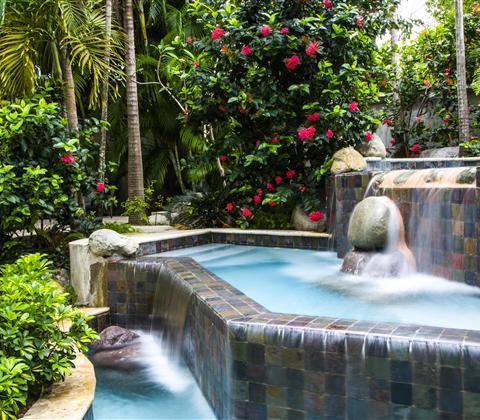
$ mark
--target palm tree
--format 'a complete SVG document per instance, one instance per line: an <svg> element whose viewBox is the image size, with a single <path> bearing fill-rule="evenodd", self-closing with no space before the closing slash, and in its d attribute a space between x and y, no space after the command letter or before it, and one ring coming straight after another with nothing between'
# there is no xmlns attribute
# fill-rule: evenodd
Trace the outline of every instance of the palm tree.
<svg viewBox="0 0 480 420"><path fill-rule="evenodd" d="M65 92L65 104L69 128L76 129L78 124L76 97L79 93L74 81L75 74L87 80L90 87L89 104L94 107L99 101L102 82L111 70L121 75L121 60L119 36L118 31L112 31L110 38L106 33L105 17L98 4L99 0L18 0L8 3L3 0L4 8L0 21L0 95L7 97L16 97L32 93L35 89L39 73L50 76L63 84ZM105 59L105 51L108 46L111 52L109 63Z"/></svg>
<svg viewBox="0 0 480 420"><path fill-rule="evenodd" d="M129 214L129 223L134 224L143 223L144 213L141 205L144 201L144 183L143 172L142 149L140 133L140 123L138 101L136 70L134 21L132 0L125 0L124 4L125 26L125 30L127 39L125 51L126 75L126 88L127 110L128 132L128 196L132 203L138 202L137 210Z"/></svg>
<svg viewBox="0 0 480 420"><path fill-rule="evenodd" d="M464 142L468 141L470 137L469 130L468 101L467 92L466 69L465 44L464 35L463 10L463 0L455 0L455 10L456 44L457 77L458 110L459 122L459 142Z"/></svg>

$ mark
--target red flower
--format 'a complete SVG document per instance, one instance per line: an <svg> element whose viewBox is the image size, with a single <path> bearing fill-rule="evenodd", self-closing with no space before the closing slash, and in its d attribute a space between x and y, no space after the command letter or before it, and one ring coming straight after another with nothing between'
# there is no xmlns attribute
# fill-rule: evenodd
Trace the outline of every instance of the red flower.
<svg viewBox="0 0 480 420"><path fill-rule="evenodd" d="M263 25L260 29L261 34L265 37L267 37L272 31L271 27L267 25Z"/></svg>
<svg viewBox="0 0 480 420"><path fill-rule="evenodd" d="M273 137L271 141L273 143L278 143L279 142L279 138L277 137Z"/></svg>
<svg viewBox="0 0 480 420"><path fill-rule="evenodd" d="M274 178L276 183L279 184L283 182L283 178L280 176L275 176L275 178Z"/></svg>
<svg viewBox="0 0 480 420"><path fill-rule="evenodd" d="M306 55L307 55L310 57L315 57L319 49L319 44L317 41L314 41L310 42L305 51Z"/></svg>
<svg viewBox="0 0 480 420"><path fill-rule="evenodd" d="M334 132L330 129L329 128L326 132L326 136L329 140L330 139L334 137Z"/></svg>
<svg viewBox="0 0 480 420"><path fill-rule="evenodd" d="M314 126L310 126L306 128L304 127L298 129L298 135L299 139L303 141L312 139L314 136L316 131Z"/></svg>
<svg viewBox="0 0 480 420"><path fill-rule="evenodd" d="M305 192L306 188L305 186L300 186L299 189L300 192L303 193Z"/></svg>
<svg viewBox="0 0 480 420"><path fill-rule="evenodd" d="M263 195L263 190L262 189L258 189L257 192L258 196L262 197Z"/></svg>
<svg viewBox="0 0 480 420"><path fill-rule="evenodd" d="M245 207L241 209L242 215L245 217L251 217L253 213L247 208Z"/></svg>
<svg viewBox="0 0 480 420"><path fill-rule="evenodd" d="M243 45L242 50L241 48L241 52L244 56L248 56L252 51L251 47L247 45Z"/></svg>
<svg viewBox="0 0 480 420"><path fill-rule="evenodd" d="M63 163L67 163L67 164L76 162L75 161L75 158L70 154L64 154L60 159Z"/></svg>
<svg viewBox="0 0 480 420"><path fill-rule="evenodd" d="M259 204L261 201L261 197L258 195L256 195L255 194L254 199L255 204Z"/></svg>
<svg viewBox="0 0 480 420"><path fill-rule="evenodd" d="M331 8L333 7L333 3L329 0L324 0L323 3L323 5L327 8Z"/></svg>
<svg viewBox="0 0 480 420"><path fill-rule="evenodd" d="M320 113L318 112L314 112L314 113L305 115L308 121L314 122L318 120L320 115Z"/></svg>
<svg viewBox="0 0 480 420"><path fill-rule="evenodd" d="M286 64L286 68L289 70L295 70L296 67L300 64L300 60L298 56L299 55L292 55L291 57L287 59Z"/></svg>
<svg viewBox="0 0 480 420"><path fill-rule="evenodd" d="M395 145L396 143L396 142L395 138L392 138L390 142L391 145Z"/></svg>
<svg viewBox="0 0 480 420"><path fill-rule="evenodd" d="M356 19L356 23L359 28L363 27L364 23L363 21L364 17L362 16L358 16Z"/></svg>
<svg viewBox="0 0 480 420"><path fill-rule="evenodd" d="M319 221L323 219L325 215L324 214L322 211L313 211L315 212L311 212L308 216L311 221L315 222Z"/></svg>
<svg viewBox="0 0 480 420"><path fill-rule="evenodd" d="M256 140L256 145L260 145L261 143L261 141L260 140Z"/></svg>
<svg viewBox="0 0 480 420"><path fill-rule="evenodd" d="M421 147L418 143L416 144L415 144L410 147L410 151L413 151L411 152L416 153L420 152Z"/></svg>
<svg viewBox="0 0 480 420"><path fill-rule="evenodd" d="M274 186L272 183L267 183L266 186L268 190L274 190L275 187Z"/></svg>
<svg viewBox="0 0 480 420"><path fill-rule="evenodd" d="M226 110L223 104L220 104L218 107L218 109L220 112L225 113L226 111Z"/></svg>
<svg viewBox="0 0 480 420"><path fill-rule="evenodd" d="M219 27L218 27L211 31L211 38L214 40L221 38L225 33L225 31L223 28Z"/></svg>
<svg viewBox="0 0 480 420"><path fill-rule="evenodd" d="M449 117L445 117L443 120L444 124L447 125L449 124Z"/></svg>
<svg viewBox="0 0 480 420"><path fill-rule="evenodd" d="M191 37L187 37L186 40L187 43L192 43L193 42L193 38Z"/></svg>
<svg viewBox="0 0 480 420"><path fill-rule="evenodd" d="M368 131L364 133L365 139L366 141L370 141L373 137L373 134L369 131Z"/></svg>
<svg viewBox="0 0 480 420"><path fill-rule="evenodd" d="M349 110L352 111L359 111L358 104L358 102L354 101L352 101L348 106Z"/></svg>
<svg viewBox="0 0 480 420"><path fill-rule="evenodd" d="M286 174L287 179L293 179L296 174L296 171L291 169L287 171Z"/></svg>
<svg viewBox="0 0 480 420"><path fill-rule="evenodd" d="M392 125L392 121L389 119L385 119L384 122L384 124L390 126Z"/></svg>
<svg viewBox="0 0 480 420"><path fill-rule="evenodd" d="M233 203L229 202L228 204L227 202L226 209L229 213L230 212L233 210Z"/></svg>
<svg viewBox="0 0 480 420"><path fill-rule="evenodd" d="M268 205L271 207L275 207L276 205L275 201L271 200L268 202Z"/></svg>
<svg viewBox="0 0 480 420"><path fill-rule="evenodd" d="M287 27L283 27L280 29L280 33L284 35L289 34L289 28Z"/></svg>
<svg viewBox="0 0 480 420"><path fill-rule="evenodd" d="M425 80L424 79L423 84L425 87L429 87L431 86L431 82L429 80Z"/></svg>
<svg viewBox="0 0 480 420"><path fill-rule="evenodd" d="M423 119L422 115L417 115L416 118L417 123L421 123Z"/></svg>
<svg viewBox="0 0 480 420"><path fill-rule="evenodd" d="M219 156L220 161L223 162L227 161L228 159L228 157L224 155L220 155L222 156Z"/></svg>
<svg viewBox="0 0 480 420"><path fill-rule="evenodd" d="M96 189L98 193L102 193L105 189L105 183L103 182L98 182L96 186Z"/></svg>
<svg viewBox="0 0 480 420"><path fill-rule="evenodd" d="M200 66L200 62L199 60L195 60L193 63L194 67L198 67Z"/></svg>
<svg viewBox="0 0 480 420"><path fill-rule="evenodd" d="M239 106L238 104L237 109L241 114L245 114L247 111L247 109L240 105Z"/></svg>

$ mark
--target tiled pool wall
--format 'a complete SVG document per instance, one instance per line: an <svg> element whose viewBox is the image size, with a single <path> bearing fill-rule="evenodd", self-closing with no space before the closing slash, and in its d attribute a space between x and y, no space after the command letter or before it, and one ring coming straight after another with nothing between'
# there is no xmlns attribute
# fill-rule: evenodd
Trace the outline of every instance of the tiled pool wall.
<svg viewBox="0 0 480 420"><path fill-rule="evenodd" d="M125 326L147 325L153 309L155 290L160 279L158 267L162 266L162 276L169 275L179 287L191 289L183 340L183 353L204 394L219 418L257 419L276 418L310 418L363 419L370 418L465 419L478 418L480 411L480 332L390 323L376 323L353 320L271 313L267 310L189 258L157 258L144 259L135 267L135 262L119 261L110 263L108 269L108 292L113 322Z"/></svg>
<svg viewBox="0 0 480 420"><path fill-rule="evenodd" d="M261 246L323 250L327 250L331 245L329 235L317 235L313 236L310 234L284 235L253 233L229 233L212 231L207 233L194 234L178 237L172 239L158 240L150 242L145 242L140 244L139 256L150 255L158 253L213 243L235 244L240 245Z"/></svg>
<svg viewBox="0 0 480 420"><path fill-rule="evenodd" d="M443 168L450 168L474 166L480 166L480 157L471 157L469 158L453 158L449 159L439 158L416 158L406 159L402 158L398 159L390 158L386 159L374 158L367 158L367 166L369 171L385 171L405 169L420 169Z"/></svg>
<svg viewBox="0 0 480 420"><path fill-rule="evenodd" d="M471 285L480 286L480 187L480 170L477 168L477 189L459 188L420 189L396 187L384 190L380 193L389 196L397 205L404 219L407 229L407 241L416 255L422 255L427 262L422 260L427 266L430 273L453 280L466 283ZM336 176L335 182L336 202L336 226L335 231L338 257L344 257L350 247L347 237L349 218L356 204L363 199L369 182L374 175L381 172L366 172L362 173L349 173ZM432 235L431 241L413 243L408 236L408 223L412 232L416 231L420 223L428 223L431 217Z"/></svg>

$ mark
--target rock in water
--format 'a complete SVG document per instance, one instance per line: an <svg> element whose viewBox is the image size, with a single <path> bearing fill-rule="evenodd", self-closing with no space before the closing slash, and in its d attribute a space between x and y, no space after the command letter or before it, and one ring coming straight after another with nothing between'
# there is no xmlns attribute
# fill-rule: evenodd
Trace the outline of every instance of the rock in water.
<svg viewBox="0 0 480 420"><path fill-rule="evenodd" d="M373 136L371 140L362 144L358 147L358 151L365 157L376 157L385 158L387 153L386 148L381 138L377 134L373 134Z"/></svg>
<svg viewBox="0 0 480 420"><path fill-rule="evenodd" d="M92 343L92 349L95 351L109 349L114 348L118 348L130 345L140 337L138 334L133 331L117 326L110 326L103 330L100 334L100 339Z"/></svg>
<svg viewBox="0 0 480 420"><path fill-rule="evenodd" d="M137 253L139 246L136 242L125 236L119 234L113 230L105 229L101 229L92 233L89 238L89 249L92 254L103 257L109 257L115 254L117 254L128 257L133 256Z"/></svg>
<svg viewBox="0 0 480 420"><path fill-rule="evenodd" d="M331 173L336 174L355 171L363 171L367 167L367 163L362 155L351 147L347 147L339 150L333 156L333 163L331 169Z"/></svg>
<svg viewBox="0 0 480 420"><path fill-rule="evenodd" d="M388 234L390 211L389 205L383 197L368 197L358 203L352 214L348 230L348 238L356 250L367 251L376 251L385 249L388 241Z"/></svg>

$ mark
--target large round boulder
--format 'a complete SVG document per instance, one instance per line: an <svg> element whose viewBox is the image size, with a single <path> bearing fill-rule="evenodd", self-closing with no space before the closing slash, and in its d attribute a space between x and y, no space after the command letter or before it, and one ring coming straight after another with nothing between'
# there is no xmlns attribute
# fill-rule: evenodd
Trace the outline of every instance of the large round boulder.
<svg viewBox="0 0 480 420"><path fill-rule="evenodd" d="M383 197L368 197L356 205L351 217L348 232L348 238L355 249L365 251L378 251L386 248L388 241L388 234L391 209L388 200Z"/></svg>
<svg viewBox="0 0 480 420"><path fill-rule="evenodd" d="M91 253L97 256L105 257L109 257L115 254L129 257L133 256L137 253L139 246L135 241L112 230L106 229L101 229L92 233L89 238L89 248Z"/></svg>
<svg viewBox="0 0 480 420"><path fill-rule="evenodd" d="M351 147L347 147L339 150L333 155L333 161L331 169L331 173L335 174L339 174L347 172L358 171L362 171L368 166L363 156L357 151Z"/></svg>

